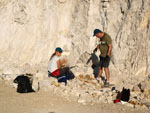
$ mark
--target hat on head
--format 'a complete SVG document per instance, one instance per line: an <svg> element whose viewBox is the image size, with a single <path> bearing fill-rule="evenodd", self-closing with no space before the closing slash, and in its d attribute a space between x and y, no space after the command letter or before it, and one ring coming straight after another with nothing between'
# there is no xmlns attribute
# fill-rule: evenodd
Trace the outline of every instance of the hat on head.
<svg viewBox="0 0 150 113"><path fill-rule="evenodd" d="M61 53L64 51L59 47L58 47L54 50Z"/></svg>
<svg viewBox="0 0 150 113"><path fill-rule="evenodd" d="M96 36L97 33L102 32L101 30L97 29L95 29L93 33L94 33L93 36Z"/></svg>

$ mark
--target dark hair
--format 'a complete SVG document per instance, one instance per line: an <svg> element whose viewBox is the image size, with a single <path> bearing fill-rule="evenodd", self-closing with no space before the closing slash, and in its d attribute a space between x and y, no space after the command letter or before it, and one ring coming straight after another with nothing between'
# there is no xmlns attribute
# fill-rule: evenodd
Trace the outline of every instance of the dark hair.
<svg viewBox="0 0 150 113"><path fill-rule="evenodd" d="M49 60L51 60L56 54L56 52L62 53L64 51L59 47L58 46L55 50L55 51L51 56Z"/></svg>
<svg viewBox="0 0 150 113"><path fill-rule="evenodd" d="M51 60L56 54L56 52L52 54L49 60Z"/></svg>

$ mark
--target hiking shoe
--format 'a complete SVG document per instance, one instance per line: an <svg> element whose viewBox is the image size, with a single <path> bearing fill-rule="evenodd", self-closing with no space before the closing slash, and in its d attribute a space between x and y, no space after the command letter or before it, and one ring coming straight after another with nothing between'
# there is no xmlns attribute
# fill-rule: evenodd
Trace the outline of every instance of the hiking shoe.
<svg viewBox="0 0 150 113"><path fill-rule="evenodd" d="M100 82L100 78L97 77L96 79L99 84Z"/></svg>
<svg viewBox="0 0 150 113"><path fill-rule="evenodd" d="M109 86L110 86L109 82L105 82L104 86L108 87Z"/></svg>

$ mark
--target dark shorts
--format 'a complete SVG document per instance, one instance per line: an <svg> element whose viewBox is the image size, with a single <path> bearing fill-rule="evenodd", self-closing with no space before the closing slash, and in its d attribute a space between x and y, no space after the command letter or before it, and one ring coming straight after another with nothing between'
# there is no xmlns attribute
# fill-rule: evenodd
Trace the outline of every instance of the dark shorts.
<svg viewBox="0 0 150 113"><path fill-rule="evenodd" d="M110 57L108 56L104 57L100 56L100 60L99 67L100 67L104 68L102 67L107 68L109 65L110 61Z"/></svg>

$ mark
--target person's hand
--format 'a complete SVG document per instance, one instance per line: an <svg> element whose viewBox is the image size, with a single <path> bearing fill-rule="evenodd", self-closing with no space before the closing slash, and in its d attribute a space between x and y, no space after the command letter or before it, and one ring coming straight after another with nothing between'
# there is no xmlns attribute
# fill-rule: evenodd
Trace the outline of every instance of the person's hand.
<svg viewBox="0 0 150 113"><path fill-rule="evenodd" d="M109 59L111 57L107 55L106 56L104 59L105 60Z"/></svg>
<svg viewBox="0 0 150 113"><path fill-rule="evenodd" d="M108 54L106 55L110 57L110 53L106 53Z"/></svg>
<svg viewBox="0 0 150 113"><path fill-rule="evenodd" d="M62 64L66 64L67 60L66 59L62 59Z"/></svg>
<svg viewBox="0 0 150 113"><path fill-rule="evenodd" d="M98 44L96 48L99 49L100 48L100 44Z"/></svg>
<svg viewBox="0 0 150 113"><path fill-rule="evenodd" d="M98 51L96 50L100 48L100 45L96 45L98 46L93 50L93 54L94 53Z"/></svg>
<svg viewBox="0 0 150 113"><path fill-rule="evenodd" d="M106 58L109 58L111 56L106 55L105 59Z"/></svg>
<svg viewBox="0 0 150 113"><path fill-rule="evenodd" d="M96 47L93 51L94 54L97 50L97 49Z"/></svg>

